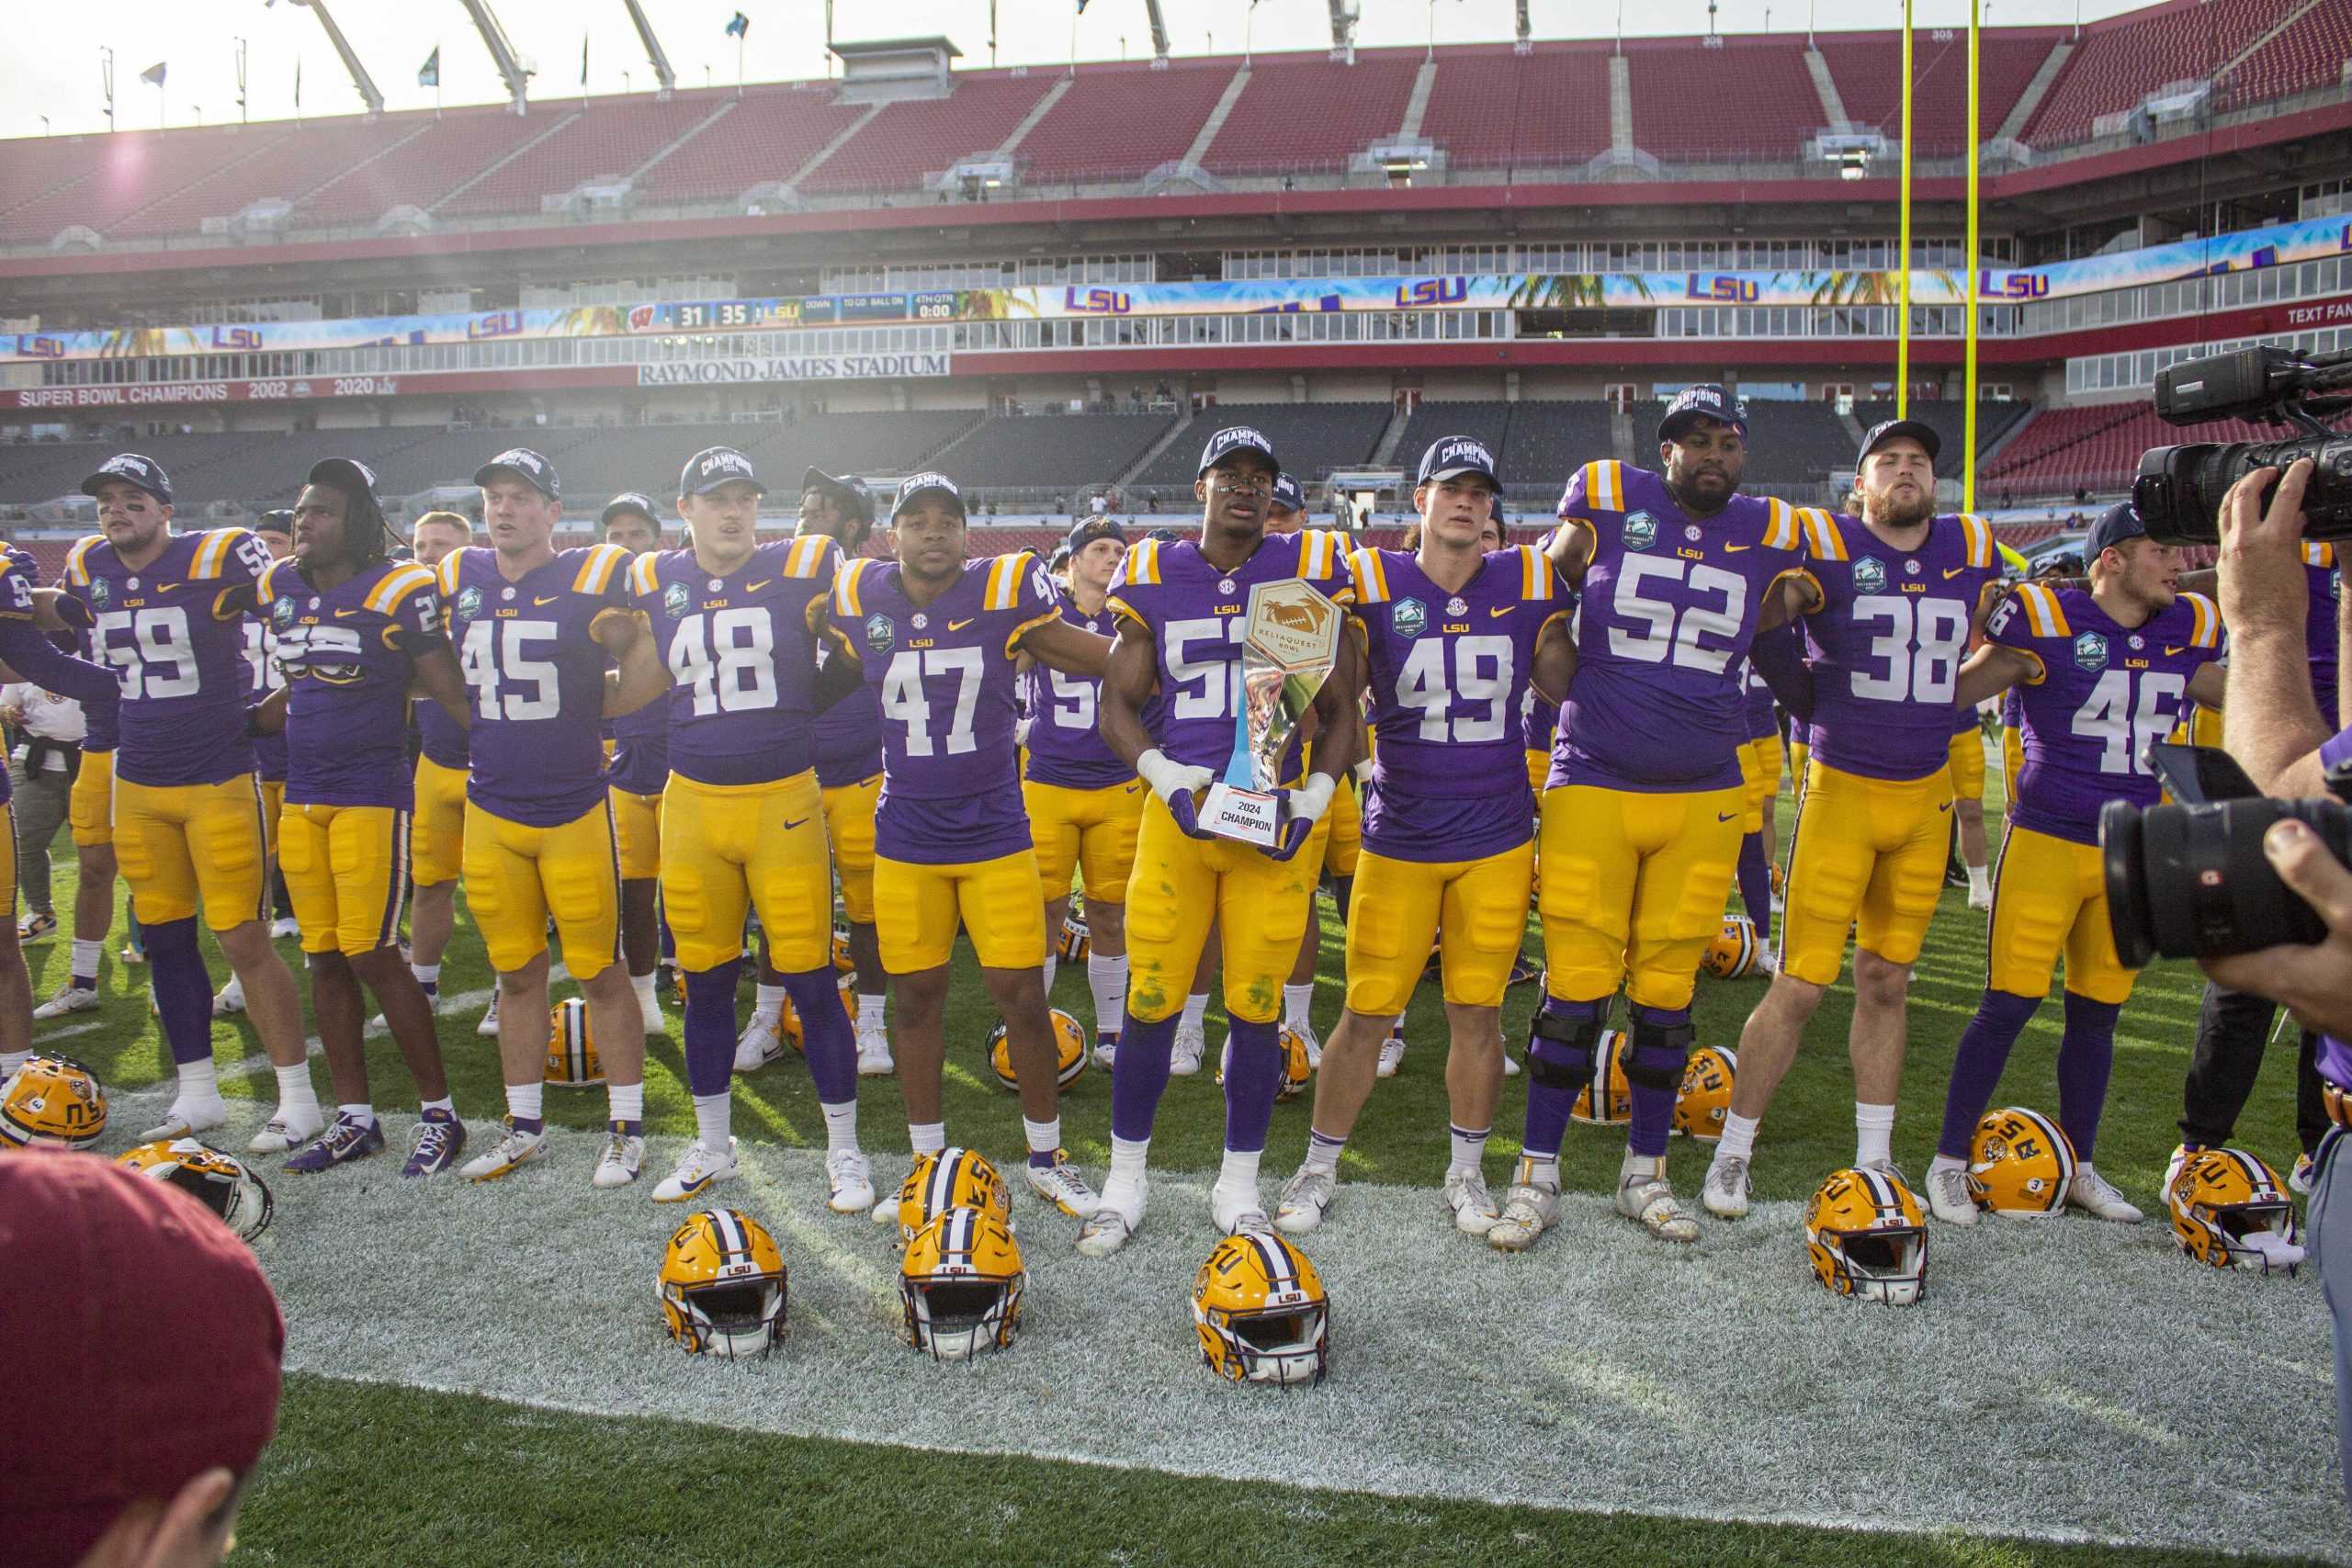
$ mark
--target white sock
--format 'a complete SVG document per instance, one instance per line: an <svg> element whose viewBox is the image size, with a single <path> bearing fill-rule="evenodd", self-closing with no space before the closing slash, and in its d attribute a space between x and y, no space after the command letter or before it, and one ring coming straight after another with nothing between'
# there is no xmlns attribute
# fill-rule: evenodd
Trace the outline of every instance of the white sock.
<svg viewBox="0 0 2352 1568"><path fill-rule="evenodd" d="M637 995L644 1021L658 1021L662 1015L656 991L656 974L631 975L631 982Z"/></svg>
<svg viewBox="0 0 2352 1568"><path fill-rule="evenodd" d="M453 1100L447 1096L438 1100L423 1101L419 1107L423 1112L439 1111L451 1116L455 1116Z"/></svg>
<svg viewBox="0 0 2352 1568"><path fill-rule="evenodd" d="M274 1068L279 1089L279 1102L282 1109L319 1111L320 1105L306 1061L292 1066L284 1066Z"/></svg>
<svg viewBox="0 0 2352 1568"><path fill-rule="evenodd" d="M1964 1169L1968 1162L1964 1159L1938 1153L1931 1159L1928 1168L1930 1174L1946 1169Z"/></svg>
<svg viewBox="0 0 2352 1568"><path fill-rule="evenodd" d="M858 1149L857 1128L857 1102L854 1100L837 1104L820 1104L826 1126L828 1153Z"/></svg>
<svg viewBox="0 0 2352 1568"><path fill-rule="evenodd" d="M641 1081L631 1086L608 1085L608 1121L643 1122L644 1087Z"/></svg>
<svg viewBox="0 0 2352 1568"><path fill-rule="evenodd" d="M71 973L74 978L94 981L98 972L100 959L106 943L103 939L89 941L76 939L72 942Z"/></svg>
<svg viewBox="0 0 2352 1568"><path fill-rule="evenodd" d="M217 1101L220 1100L214 1060L208 1057L176 1066L179 1099Z"/></svg>
<svg viewBox="0 0 2352 1568"><path fill-rule="evenodd" d="M431 987L437 986L441 966L438 963L431 964L413 964L410 965L413 977L423 986Z"/></svg>
<svg viewBox="0 0 2352 1568"><path fill-rule="evenodd" d="M1224 1152L1219 1173L1215 1185L1216 1192L1237 1197L1258 1192L1262 1151L1243 1152L1227 1149Z"/></svg>
<svg viewBox="0 0 2352 1568"><path fill-rule="evenodd" d="M1043 963L1043 978L1045 990L1050 996L1057 972L1058 953L1049 949Z"/></svg>
<svg viewBox="0 0 2352 1568"><path fill-rule="evenodd" d="M884 1030L886 1024L885 1010L887 998L885 994L879 993L871 994L858 993L858 1013L856 1028L860 1033Z"/></svg>
<svg viewBox="0 0 2352 1568"><path fill-rule="evenodd" d="M1102 1195L1106 1203L1131 1214L1141 1205L1149 1140L1125 1140L1114 1134L1112 1138L1108 1169Z"/></svg>
<svg viewBox="0 0 2352 1568"><path fill-rule="evenodd" d="M1338 1163L1346 1143L1345 1137L1332 1137L1310 1127L1310 1141L1302 1169L1329 1173L1336 1172Z"/></svg>
<svg viewBox="0 0 2352 1568"><path fill-rule="evenodd" d="M763 983L757 985L754 1015L773 1021L780 1019L786 998L786 988L781 984L772 986Z"/></svg>
<svg viewBox="0 0 2352 1568"><path fill-rule="evenodd" d="M1858 1167L1891 1161L1891 1140L1896 1108L1894 1104L1876 1105L1857 1101L1855 1108L1856 1135L1856 1163Z"/></svg>
<svg viewBox="0 0 2352 1568"><path fill-rule="evenodd" d="M1210 996L1206 992L1188 995L1182 1010L1181 1028L1188 1032L1197 1032L1204 1028L1204 1017Z"/></svg>
<svg viewBox="0 0 2352 1568"><path fill-rule="evenodd" d="M1023 1123L1028 1149L1031 1154L1050 1154L1061 1148L1061 1123L1058 1117L1047 1122L1035 1122L1023 1117Z"/></svg>
<svg viewBox="0 0 2352 1568"><path fill-rule="evenodd" d="M1991 889L1989 868L1985 866L1971 865L1965 867L1971 897L1982 897L1989 896Z"/></svg>
<svg viewBox="0 0 2352 1568"><path fill-rule="evenodd" d="M17 1052L0 1052L0 1081L12 1075L32 1057L33 1053L29 1049Z"/></svg>
<svg viewBox="0 0 2352 1568"><path fill-rule="evenodd" d="M543 1121L544 1083L540 1080L528 1083L504 1085L504 1092L509 1114L518 1120Z"/></svg>
<svg viewBox="0 0 2352 1568"><path fill-rule="evenodd" d="M910 1152L918 1156L927 1154L939 1154L946 1145L944 1122L918 1123L910 1122Z"/></svg>
<svg viewBox="0 0 2352 1568"><path fill-rule="evenodd" d="M373 1123L377 1119L371 1103L338 1103L337 1111L340 1116L361 1122Z"/></svg>
<svg viewBox="0 0 2352 1568"><path fill-rule="evenodd" d="M724 1090L713 1095L696 1095L692 1097L700 1144L707 1151L715 1154L726 1152L729 1143L731 1102L731 1091Z"/></svg>
<svg viewBox="0 0 2352 1568"><path fill-rule="evenodd" d="M1491 1129L1483 1128L1473 1131L1450 1126L1450 1155L1449 1172L1477 1172L1482 1170L1484 1150Z"/></svg>
<svg viewBox="0 0 2352 1568"><path fill-rule="evenodd" d="M1760 1117L1752 1118L1727 1111L1721 1136L1713 1157L1718 1161L1727 1158L1752 1158L1755 1137L1760 1123Z"/></svg>
<svg viewBox="0 0 2352 1568"><path fill-rule="evenodd" d="M1283 1022L1292 1027L1305 1029L1310 1027L1310 1016L1315 987L1312 981L1303 985L1283 985Z"/></svg>
<svg viewBox="0 0 2352 1568"><path fill-rule="evenodd" d="M1096 1033L1116 1035L1122 1029L1129 971L1127 956L1122 953L1114 956L1091 954L1087 962L1089 985L1093 998Z"/></svg>
<svg viewBox="0 0 2352 1568"><path fill-rule="evenodd" d="M1523 1155L1514 1174L1514 1183L1558 1189L1559 1183L1557 1154L1549 1157Z"/></svg>

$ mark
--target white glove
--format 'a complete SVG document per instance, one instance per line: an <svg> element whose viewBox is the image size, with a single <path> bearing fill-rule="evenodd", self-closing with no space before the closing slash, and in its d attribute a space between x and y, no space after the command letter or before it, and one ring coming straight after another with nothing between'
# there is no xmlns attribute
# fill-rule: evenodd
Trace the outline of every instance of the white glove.
<svg viewBox="0 0 2352 1568"><path fill-rule="evenodd" d="M1289 792L1289 814L1292 819L1302 819L1311 824L1319 820L1330 803L1335 788L1334 781L1329 774L1310 773L1302 784Z"/></svg>
<svg viewBox="0 0 2352 1568"><path fill-rule="evenodd" d="M1373 758L1364 758L1352 764L1351 773L1359 791L1368 787L1373 779L1374 765Z"/></svg>
<svg viewBox="0 0 2352 1568"><path fill-rule="evenodd" d="M1144 752L1137 760L1137 773L1164 804L1179 792L1189 794L1207 787L1215 782L1215 776L1207 768L1176 763L1156 747Z"/></svg>
<svg viewBox="0 0 2352 1568"><path fill-rule="evenodd" d="M1034 720L1030 717L1024 716L1016 721L1014 735L1016 746L1025 748Z"/></svg>
<svg viewBox="0 0 2352 1568"><path fill-rule="evenodd" d="M2271 1270L2283 1270L2298 1267L2305 1260L2306 1249L2287 1240L2276 1232L2262 1230L2248 1233L2241 1238L2243 1246L2262 1255Z"/></svg>

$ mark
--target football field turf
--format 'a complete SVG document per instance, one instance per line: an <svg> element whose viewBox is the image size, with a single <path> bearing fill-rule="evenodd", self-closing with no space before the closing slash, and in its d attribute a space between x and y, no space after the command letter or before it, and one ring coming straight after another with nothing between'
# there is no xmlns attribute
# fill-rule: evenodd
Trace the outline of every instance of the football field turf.
<svg viewBox="0 0 2352 1568"><path fill-rule="evenodd" d="M2316 1280L2213 1276L2177 1257L2159 1219L2130 1232L2081 1220L1933 1232L1928 1301L1907 1313L1831 1300L1807 1276L1795 1204L1851 1152L1850 1080L1840 1043L1851 993L1833 991L1765 1126L1756 1178L1760 1211L1683 1252L1649 1243L1605 1210L1623 1135L1572 1128L1563 1227L1527 1258L1503 1258L1442 1227L1430 1190L1446 1162L1441 1008L1427 985L1416 998L1403 1072L1376 1091L1349 1151L1332 1224L1306 1244L1334 1294L1334 1375L1318 1391L1224 1389L1196 1363L1184 1295L1211 1239L1200 1188L1219 1147L1219 1099L1207 1076L1173 1084L1155 1142L1152 1217L1128 1256L1089 1264L1068 1248L1073 1224L1016 1196L1034 1286L1023 1343L989 1365L937 1368L896 1344L891 1249L876 1226L824 1215L816 1157L822 1133L805 1071L792 1057L737 1084L747 1176L721 1194L775 1228L793 1274L791 1339L768 1363L736 1368L683 1358L662 1340L651 1280L674 1210L586 1187L602 1091L548 1091L558 1157L493 1188L401 1184L395 1159L316 1179L270 1173L280 1212L258 1247L289 1316L288 1408L244 1514L238 1562L726 1562L903 1557L917 1528L984 1562L1185 1562L1247 1553L1328 1562L1376 1547L1415 1563L1566 1556L1789 1562L2194 1562L2196 1548L2340 1559L2349 1537L2332 1478L2331 1368ZM2148 1209L2171 1145L2199 977L2177 964L2150 970L2124 1016L2098 1166ZM1954 1043L1982 986L1982 925L1952 891L1918 970L1897 1159L1923 1171ZM37 1031L93 1064L118 1100L106 1150L118 1153L168 1100L168 1066L136 972L108 961L106 1008ZM1022 1146L1016 1108L989 1075L978 1043L991 1020L965 955L951 1016L950 1134L1012 1167ZM649 1068L650 1168L662 1169L692 1130L673 1015ZM481 1137L499 1107L494 1051L471 1032L478 1004L443 1020L459 1108ZM2283 1169L2292 1157L2290 1049L2268 1056L2241 1139ZM904 1173L905 1134L895 1083L864 1082L865 1138L885 1182ZM1107 1076L1091 1072L1069 1094L1066 1141L1097 1177L1107 1156ZM2050 1109L2054 1004L2021 1041L2001 1098ZM1763 983L1701 981L1701 1039L1729 1044ZM1265 1168L1270 1199L1304 1150L1306 1101L1279 1107ZM397 1148L414 1101L394 1053L379 1038L369 1055ZM1499 1187L1516 1144L1524 1078L1507 1083L1487 1168ZM444 991L485 988L479 946L462 925ZM1340 931L1327 904L1318 1025L1336 1016ZM222 1082L263 1116L275 1085L257 1059ZM30 948L39 995L64 977L63 942ZM1676 1184L1693 1196L1705 1151L1677 1141ZM1056 1000L1085 1019L1085 977L1066 964ZM240 1020L220 1031L223 1062L258 1049ZM1515 1055L1535 997L1521 987L1506 1009Z"/></svg>

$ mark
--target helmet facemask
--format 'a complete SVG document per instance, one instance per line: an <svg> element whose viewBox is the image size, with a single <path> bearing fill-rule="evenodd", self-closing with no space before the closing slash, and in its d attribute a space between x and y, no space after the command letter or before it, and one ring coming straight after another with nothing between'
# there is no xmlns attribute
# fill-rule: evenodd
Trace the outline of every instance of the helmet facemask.
<svg viewBox="0 0 2352 1568"><path fill-rule="evenodd" d="M967 1360L986 1350L1010 1348L1017 1333L1025 1273L1008 1277L973 1276L901 1280L908 1339L940 1360Z"/></svg>
<svg viewBox="0 0 2352 1568"><path fill-rule="evenodd" d="M690 1354L714 1354L729 1359L763 1359L781 1337L786 1312L786 1284L771 1276L686 1286L664 1285L662 1297L671 1311L673 1335Z"/></svg>
<svg viewBox="0 0 2352 1568"><path fill-rule="evenodd" d="M1831 1233L1826 1237L1839 1263L1839 1272L1852 1295L1890 1304L1914 1304L1924 1292L1926 1235L1922 1227L1897 1226L1847 1233Z"/></svg>
<svg viewBox="0 0 2352 1568"><path fill-rule="evenodd" d="M1283 1308L1239 1313L1208 1308L1203 1314L1204 1325L1222 1341L1227 1356L1223 1374L1235 1380L1287 1385L1319 1382L1328 1371L1329 1307L1325 1302L1312 1302Z"/></svg>

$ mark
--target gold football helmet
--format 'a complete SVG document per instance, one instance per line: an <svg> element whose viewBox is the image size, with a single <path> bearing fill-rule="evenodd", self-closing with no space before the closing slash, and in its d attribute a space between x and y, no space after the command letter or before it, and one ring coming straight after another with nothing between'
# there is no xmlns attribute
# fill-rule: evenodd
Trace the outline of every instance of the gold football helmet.
<svg viewBox="0 0 2352 1568"><path fill-rule="evenodd" d="M44 1054L28 1057L0 1087L0 1146L42 1144L85 1150L98 1141L107 1125L107 1098L95 1073L77 1060L57 1055Z"/></svg>
<svg viewBox="0 0 2352 1568"><path fill-rule="evenodd" d="M1091 954L1091 942L1088 923L1081 913L1074 912L1067 916L1057 941L1057 953L1062 961L1071 963L1082 962Z"/></svg>
<svg viewBox="0 0 2352 1568"><path fill-rule="evenodd" d="M118 1163L152 1179L169 1183L198 1199L243 1239L252 1241L266 1228L274 1213L274 1198L256 1173L239 1158L189 1138L143 1144L119 1156Z"/></svg>
<svg viewBox="0 0 2352 1568"><path fill-rule="evenodd" d="M1198 1271L1191 1303L1204 1364L1228 1381L1287 1384L1318 1382L1328 1372L1329 1301L1316 1269L1286 1236L1268 1230L1238 1232L1221 1239Z"/></svg>
<svg viewBox="0 0 2352 1568"><path fill-rule="evenodd" d="M788 995L785 998L779 1019L779 1031L782 1037L795 1051L805 1052L806 1048L803 1025L793 999ZM857 1000L852 980L846 977L838 983L838 993L842 1009L854 1031L857 1015Z"/></svg>
<svg viewBox="0 0 2352 1568"><path fill-rule="evenodd" d="M668 1336L689 1354L713 1353L730 1358L763 1357L786 1333L787 1271L774 1238L766 1229L737 1209L712 1209L693 1213L670 1237L659 1275L658 1292Z"/></svg>
<svg viewBox="0 0 2352 1568"><path fill-rule="evenodd" d="M1276 1083L1277 1102L1291 1100L1304 1091L1310 1079L1312 1070L1304 1036L1288 1025L1278 1028L1276 1039L1279 1055L1279 1069ZM1225 1083L1230 1051L1229 1034L1215 1075L1215 1081L1219 1087Z"/></svg>
<svg viewBox="0 0 2352 1568"><path fill-rule="evenodd" d="M1731 1102L1737 1065L1736 1052L1728 1047L1705 1047L1693 1054L1687 1064L1673 1111L1672 1129L1702 1143L1719 1141Z"/></svg>
<svg viewBox="0 0 2352 1568"><path fill-rule="evenodd" d="M1725 916L1718 935L1710 942L1701 961L1707 973L1718 978L1734 979L1743 977L1752 972L1761 944L1755 922L1746 914Z"/></svg>
<svg viewBox="0 0 2352 1568"><path fill-rule="evenodd" d="M1575 1122L1593 1124L1621 1124L1631 1121L1631 1095L1623 1062L1632 1047L1628 1032L1612 1029L1602 1031L1595 1045L1592 1074L1579 1089L1569 1113Z"/></svg>
<svg viewBox="0 0 2352 1568"><path fill-rule="evenodd" d="M967 1360L987 1348L1009 1349L1018 1334L1026 1276L1019 1247L1009 1225L997 1214L979 1209L957 1208L934 1215L908 1241L900 1269L904 1337L910 1345L940 1359Z"/></svg>
<svg viewBox="0 0 2352 1568"><path fill-rule="evenodd" d="M605 1083L605 1073L593 1039L587 1005L583 999L573 996L554 1006L550 1014L551 1035L548 1052L545 1075L547 1083L566 1086L591 1086Z"/></svg>
<svg viewBox="0 0 2352 1568"><path fill-rule="evenodd" d="M2190 1257L2217 1269L2240 1268L2266 1274L2278 1268L2292 1275L2301 1260L2301 1243L2291 1201L2276 1171L2256 1156L2233 1148L2208 1148L2188 1156L2165 1190L2166 1204L2177 1245ZM2249 1239L2264 1233L2278 1238L2275 1244L2257 1245ZM2292 1261L2278 1257L2280 1247L2296 1249Z"/></svg>
<svg viewBox="0 0 2352 1568"><path fill-rule="evenodd" d="M994 1166L976 1151L951 1145L935 1154L918 1155L897 1196L897 1216L902 1241L910 1242L924 1225L939 1215L958 1209L974 1209L1010 1224L1010 1190Z"/></svg>
<svg viewBox="0 0 2352 1568"><path fill-rule="evenodd" d="M1849 1168L1834 1172L1809 1201L1803 1219L1808 1251L1817 1280L1832 1292L1893 1304L1912 1304L1924 1295L1928 1240L1919 1201L1903 1182L1879 1171Z"/></svg>
<svg viewBox="0 0 2352 1568"><path fill-rule="evenodd" d="M1992 1111L1980 1120L1973 1136L1966 1182L1977 1206L2011 1218L2038 1218L2060 1213L2076 1169L2076 1156L2066 1135L2054 1120L2029 1109L2010 1108Z"/></svg>
<svg viewBox="0 0 2352 1568"><path fill-rule="evenodd" d="M1051 1009L1050 1015L1057 1057L1057 1085L1066 1091L1084 1075L1091 1056L1085 1033L1074 1017L1059 1009ZM1006 1025L1001 1021L987 1037L986 1045L996 1078L1007 1091L1018 1092L1019 1083L1011 1057Z"/></svg>
<svg viewBox="0 0 2352 1568"><path fill-rule="evenodd" d="M849 931L847 926L837 926L832 929L831 952L832 964L837 972L846 974L854 972L855 964L851 950Z"/></svg>

